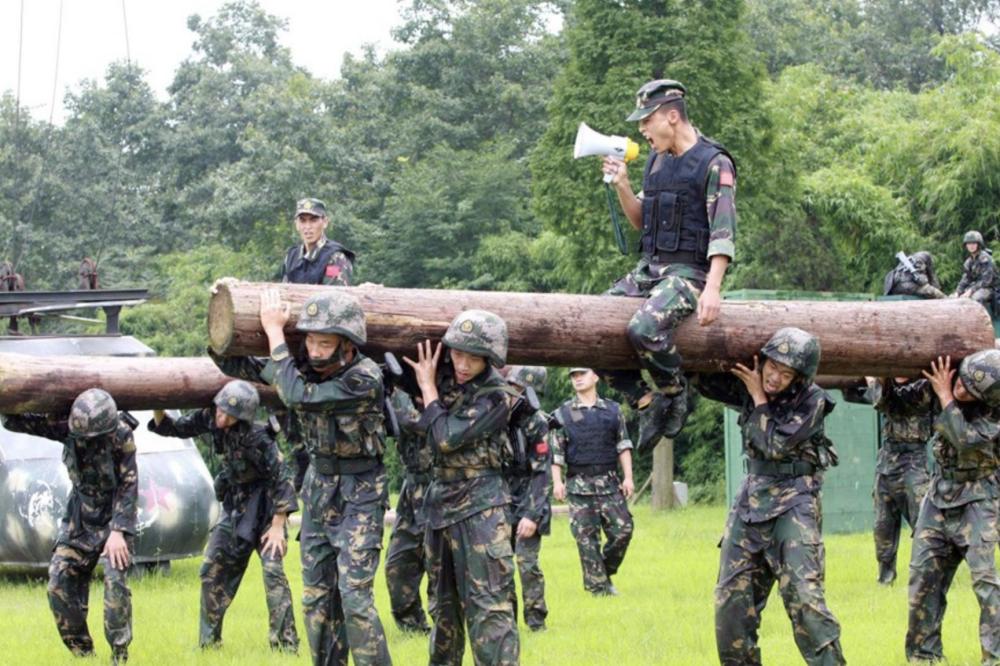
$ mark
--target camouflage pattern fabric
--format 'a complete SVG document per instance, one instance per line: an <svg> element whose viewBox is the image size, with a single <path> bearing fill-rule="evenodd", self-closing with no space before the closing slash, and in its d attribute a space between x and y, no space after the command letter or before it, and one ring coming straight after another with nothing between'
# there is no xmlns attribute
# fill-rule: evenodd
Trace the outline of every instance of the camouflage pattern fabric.
<svg viewBox="0 0 1000 666"><path fill-rule="evenodd" d="M1000 349L987 349L970 355L963 359L958 369L958 375L968 392L977 399L995 408L1000 406Z"/></svg>
<svg viewBox="0 0 1000 666"><path fill-rule="evenodd" d="M348 294L335 292L321 294L312 296L304 302L296 326L296 331L337 334L345 337L357 345L364 345L366 341L366 322L364 312L356 298Z"/></svg>
<svg viewBox="0 0 1000 666"><path fill-rule="evenodd" d="M506 361L508 342L508 333L505 321L500 317L490 312L482 310L465 310L452 321L444 336L442 341L447 347L487 358L496 367L502 367Z"/></svg>
<svg viewBox="0 0 1000 666"><path fill-rule="evenodd" d="M225 413L237 419L248 422L253 422L260 402L259 394L253 385L243 380L234 380L227 383L216 395L213 400L214 404Z"/></svg>
<svg viewBox="0 0 1000 666"><path fill-rule="evenodd" d="M105 391L94 388L82 392L73 402L69 416L69 430L71 435L78 437L93 437L111 432L117 427L119 419L117 407L112 397Z"/></svg>
<svg viewBox="0 0 1000 666"><path fill-rule="evenodd" d="M983 303L991 299L996 286L996 269L994 260L990 252L982 248L973 256L969 256L964 262L962 276L956 290L958 295L971 290L973 299Z"/></svg>
<svg viewBox="0 0 1000 666"><path fill-rule="evenodd" d="M529 628L536 631L544 629L548 611L545 599L545 582L539 559L542 539L542 535L537 532L531 537L518 539L512 526L512 542L520 583L523 606L523 618ZM513 613L516 619L518 606L516 592L512 590L513 594L511 598Z"/></svg>
<svg viewBox="0 0 1000 666"><path fill-rule="evenodd" d="M760 350L760 355L775 362L788 366L797 372L807 382L811 382L818 369L821 353L819 341L814 335L795 327L786 327L778 330Z"/></svg>
<svg viewBox="0 0 1000 666"><path fill-rule="evenodd" d="M49 569L48 596L57 626L64 642L71 651L78 654L92 651L93 645L86 622L90 579L111 531L122 532L131 553L136 529L138 498L136 450L131 429L121 418L111 432L90 439L73 436L66 420L35 414L3 417L4 427L11 431L31 434L61 442L64 446L63 457L72 486ZM131 599L125 571L115 570L104 559L105 583L105 635L114 652L124 655L131 640Z"/></svg>
<svg viewBox="0 0 1000 666"><path fill-rule="evenodd" d="M996 448L1000 438L1000 413L982 402L960 403L953 401L942 409L934 424L933 452L940 468L932 475L929 492L921 506L916 528L910 566L909 601L910 608L906 647L907 657L934 660L942 659L941 626L946 605L946 595L958 566L963 559L968 565L972 576L972 586L980 606L980 640L983 664L1000 664L1000 582L995 565L995 553L1000 536L997 531L997 503L1000 493L996 472L1000 465Z"/></svg>
<svg viewBox="0 0 1000 666"><path fill-rule="evenodd" d="M567 501L569 505L571 531L576 541L582 569L584 589L595 594L610 593L611 577L616 574L624 558L634 530L634 523L623 494L620 489L620 479L615 471L599 475L576 475L569 478L567 485ZM585 494L570 491L570 482L577 489L583 489L592 491ZM604 534L605 542L602 549L601 542L602 529Z"/></svg>
<svg viewBox="0 0 1000 666"><path fill-rule="evenodd" d="M887 274L884 280L884 295L912 295L927 298L945 298L946 294L942 290L933 269L933 256L928 252L918 252L907 257L914 268L913 272L901 262Z"/></svg>
<svg viewBox="0 0 1000 666"><path fill-rule="evenodd" d="M289 586L281 557L264 556L259 539L269 529L275 513L290 514L299 510L290 472L284 463L277 446L264 427L241 421L226 429L217 428L212 409L203 409L175 419L167 414L158 426L152 419L147 426L162 436L187 438L208 434L212 439L214 452L221 457L221 469L216 481L216 488L222 494L223 518L213 527L200 572L202 582L199 641L202 647L221 642L224 616L238 590L252 553L256 550L261 562L269 621L269 642L272 647L296 652L299 642L295 626ZM226 406L239 410L245 406L241 401L232 406L223 395ZM250 395L242 390L234 396L240 398Z"/></svg>

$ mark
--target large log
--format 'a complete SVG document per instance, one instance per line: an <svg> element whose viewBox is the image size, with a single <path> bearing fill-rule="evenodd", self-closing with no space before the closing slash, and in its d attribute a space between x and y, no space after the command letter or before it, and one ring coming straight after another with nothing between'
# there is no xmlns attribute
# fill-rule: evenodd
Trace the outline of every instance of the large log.
<svg viewBox="0 0 1000 666"><path fill-rule="evenodd" d="M39 356L0 352L0 413L65 413L79 393L89 388L102 388L112 395L120 409L198 408L211 405L213 397L230 378L221 373L209 358L123 357L87 356ZM271 387L258 386L263 402L278 406L277 395Z"/></svg>
<svg viewBox="0 0 1000 666"><path fill-rule="evenodd" d="M507 321L510 337L508 362L554 366L589 366L597 368L636 368L639 362L626 336L627 324L642 300L603 296L386 288L375 285L340 287L236 282L220 286L210 301L208 319L210 341L215 352L226 355L262 355L268 353L266 337L259 323L259 298L262 289L275 286L292 306L292 317L285 331L292 346L302 338L293 330L303 301L326 289L344 290L358 298L367 314L368 350L413 353L418 340L441 338L451 320L464 309L479 308L495 312ZM678 328L676 343L689 370L709 371L727 367L734 361L747 361L779 327L796 326L820 336L822 350L821 373L832 375L914 376L942 353L957 358L994 345L993 327L984 308L969 299L940 300L873 302L800 301L723 301L721 315L711 326L701 327L692 316Z"/></svg>

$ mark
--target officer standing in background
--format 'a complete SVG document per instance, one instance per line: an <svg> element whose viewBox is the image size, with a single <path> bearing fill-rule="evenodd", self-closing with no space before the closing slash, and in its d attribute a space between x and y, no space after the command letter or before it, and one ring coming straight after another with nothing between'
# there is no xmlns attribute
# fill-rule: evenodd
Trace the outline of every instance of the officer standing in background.
<svg viewBox="0 0 1000 666"><path fill-rule="evenodd" d="M940 405L940 412L934 422L933 452L939 468L931 478L928 493L920 508L911 555L909 591L909 624L905 646L907 660L938 661L943 659L941 628L946 605L946 596L959 564L964 560L970 569L973 589L980 607L979 632L983 664L1000 664L1000 582L995 563L998 534L998 498L1000 494L998 445L1000 441L1000 350L991 349L972 354L961 361L956 378L949 357L938 359L924 375L928 378Z"/></svg>
<svg viewBox="0 0 1000 666"><path fill-rule="evenodd" d="M684 86L675 80L661 79L648 82L638 90L636 109L626 120L639 122L639 129L652 148L643 176L643 188L639 196L633 193L624 160L606 156L602 169L610 176L623 210L633 227L641 232L639 265L614 285L607 294L647 298L628 324L628 336L644 369L649 373L654 385L647 385L638 371L601 372L615 389L626 395L630 405L640 410L639 452L655 446L662 437L674 437L682 429L689 409L687 382L681 370L681 357L674 344L674 332L683 320L695 313L700 326L712 324L720 310L722 281L735 252L735 161L723 146L701 135L688 119Z"/></svg>
<svg viewBox="0 0 1000 666"><path fill-rule="evenodd" d="M501 475L502 458L508 450L509 388L496 369L505 364L508 340L506 323L495 314L480 310L465 310L452 321L441 342L432 347L430 340L418 344L417 359L403 358L414 371L424 407L417 427L426 433L426 443L434 452L433 477L425 504L427 515L426 549L432 595L429 608L434 622L430 642L430 666L461 666L464 657L466 625L476 666L509 666L519 663L519 634L511 600L514 594L513 557L510 526L506 513L511 498ZM442 342L448 349L442 361Z"/></svg>
<svg viewBox="0 0 1000 666"><path fill-rule="evenodd" d="M703 395L738 410L748 471L730 511L721 545L720 568L715 594L715 623L718 654L722 666L761 665L758 631L761 614L776 580L804 662L812 666L845 664L839 640L841 627L825 603L823 584L825 569L820 496L824 469L837 464L836 450L824 431L824 419L836 406L831 397L813 382L821 358L818 338L800 329L791 327L778 330L759 352L765 359L762 367L756 355L752 367L737 363L731 373L698 375L695 379L696 387Z"/></svg>
<svg viewBox="0 0 1000 666"><path fill-rule="evenodd" d="M126 663L132 636L132 604L126 575L134 549L138 503L136 452L131 426L119 415L115 402L107 392L94 388L83 392L74 401L67 420L35 414L3 416L3 424L6 429L52 439L64 444L63 458L72 487L49 566L48 598L62 640L75 656L94 656L93 640L86 625L91 576L99 562L104 569L104 632L112 651L112 663Z"/></svg>
<svg viewBox="0 0 1000 666"><path fill-rule="evenodd" d="M569 370L576 396L562 404L554 415L560 426L552 432L553 456L552 474L554 498L569 502L571 530L576 540L582 567L584 588L595 595L618 595L610 578L617 573L632 537L634 525L626 501L634 492L631 452L632 445L619 404L600 397L597 392L598 376L592 369L576 367ZM607 540L602 551L601 544L602 527ZM562 479L562 466L567 466L565 485ZM623 477L617 474L620 463Z"/></svg>
<svg viewBox="0 0 1000 666"><path fill-rule="evenodd" d="M254 420L260 400L256 388L244 380L233 380L226 384L214 398L215 409L205 408L175 419L158 409L147 428L162 436L185 438L211 434L214 452L221 458L221 470L215 481L216 496L223 506L223 517L212 529L201 570L200 646L209 647L221 644L223 619L238 590L252 554L255 550L260 557L269 619L269 641L271 648L297 652L298 644L289 585L283 567L283 558L287 549L287 516L299 509L291 478L275 443L265 427L255 425Z"/></svg>
<svg viewBox="0 0 1000 666"><path fill-rule="evenodd" d="M547 369L540 366L511 366L505 379L522 395L512 399L511 440L513 455L506 460L503 466L503 475L511 493L510 518L512 529L512 543L519 573L524 607L523 612L525 622L531 631L544 631L548 611L544 597L545 582L539 561L541 537L550 533L551 509L548 493L551 465L551 454L547 439L548 429L545 414L531 409L523 393L529 386L538 396L543 395L547 377ZM516 615L517 603L516 594L512 599Z"/></svg>
<svg viewBox="0 0 1000 666"><path fill-rule="evenodd" d="M982 234L977 231L968 231L963 238L963 244L966 251L969 255L963 265L963 274L953 295L962 298L969 298L978 302L988 309L991 307L996 286L996 269L992 254L985 244Z"/></svg>

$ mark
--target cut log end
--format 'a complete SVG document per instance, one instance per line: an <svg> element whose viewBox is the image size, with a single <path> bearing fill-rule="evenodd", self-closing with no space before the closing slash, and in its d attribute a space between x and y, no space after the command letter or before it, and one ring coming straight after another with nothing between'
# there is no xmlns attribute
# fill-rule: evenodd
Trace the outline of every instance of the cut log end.
<svg viewBox="0 0 1000 666"><path fill-rule="evenodd" d="M224 285L217 285L216 291L211 297L208 310L208 330L210 346L217 354L224 355L232 344L235 330L235 309L232 294L228 286Z"/></svg>

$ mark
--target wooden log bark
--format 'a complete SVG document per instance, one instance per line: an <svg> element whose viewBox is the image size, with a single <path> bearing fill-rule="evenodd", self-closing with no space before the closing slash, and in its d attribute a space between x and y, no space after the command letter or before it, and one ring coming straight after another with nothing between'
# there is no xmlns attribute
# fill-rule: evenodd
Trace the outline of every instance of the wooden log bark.
<svg viewBox="0 0 1000 666"><path fill-rule="evenodd" d="M120 409L136 409L198 408L212 405L212 399L221 387L232 379L220 372L210 358L67 356L39 356L0 352L0 413L66 413L78 394L89 388L102 388L112 395ZM276 406L280 404L273 388L257 385L263 402Z"/></svg>
<svg viewBox="0 0 1000 666"><path fill-rule="evenodd" d="M342 290L358 298L367 314L368 351L413 354L418 340L441 338L451 320L464 309L479 308L494 312L506 320L510 334L509 363L606 368L636 368L639 362L626 336L627 324L643 300L604 296L387 288L378 286L344 287L239 282L220 286L210 301L208 319L210 341L215 352L226 355L267 355L267 341L259 322L259 299L262 288L275 287L292 306L292 316L285 333L293 347L301 338L294 329L303 301L324 290ZM878 302L794 301L723 301L720 317L710 326L701 327L692 315L677 330L676 344L689 371L711 371L725 368L735 361L747 362L779 327L796 326L819 336L822 348L821 373L836 375L914 376L942 353L957 359L995 344L991 322L984 308L968 299Z"/></svg>

